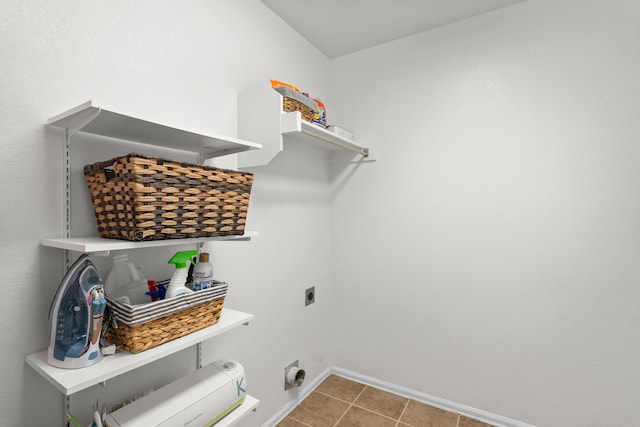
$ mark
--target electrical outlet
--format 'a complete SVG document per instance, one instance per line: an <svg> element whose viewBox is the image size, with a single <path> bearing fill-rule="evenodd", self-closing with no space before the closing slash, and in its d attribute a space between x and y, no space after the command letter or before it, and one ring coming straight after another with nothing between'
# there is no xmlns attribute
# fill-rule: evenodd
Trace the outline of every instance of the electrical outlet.
<svg viewBox="0 0 640 427"><path fill-rule="evenodd" d="M312 287L305 290L305 306L307 306L314 303L315 301L315 287Z"/></svg>

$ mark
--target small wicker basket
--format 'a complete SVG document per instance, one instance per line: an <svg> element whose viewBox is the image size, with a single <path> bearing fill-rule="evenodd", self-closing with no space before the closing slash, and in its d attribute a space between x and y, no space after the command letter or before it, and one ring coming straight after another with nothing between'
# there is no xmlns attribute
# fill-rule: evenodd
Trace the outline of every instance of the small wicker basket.
<svg viewBox="0 0 640 427"><path fill-rule="evenodd" d="M109 299L107 304L109 321L104 337L106 341L132 353L139 353L165 343L213 325L217 323L221 316L228 285L223 283L217 285L213 288L165 300L134 306L116 302Z"/></svg>
<svg viewBox="0 0 640 427"><path fill-rule="evenodd" d="M301 102L287 96L283 96L283 111L288 112L300 111L302 119L308 122L312 122L315 114L314 110Z"/></svg>
<svg viewBox="0 0 640 427"><path fill-rule="evenodd" d="M84 172L91 196L100 237L134 241L207 237L244 234L246 220L254 174L202 166L130 154L125 156L85 166Z"/></svg>

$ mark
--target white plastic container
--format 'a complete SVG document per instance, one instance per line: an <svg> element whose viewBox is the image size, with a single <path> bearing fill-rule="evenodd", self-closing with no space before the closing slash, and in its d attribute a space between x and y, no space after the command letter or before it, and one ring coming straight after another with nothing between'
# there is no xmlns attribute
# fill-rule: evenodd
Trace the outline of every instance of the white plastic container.
<svg viewBox="0 0 640 427"><path fill-rule="evenodd" d="M105 294L110 299L132 305L143 304L151 301L150 297L144 293L148 291L147 279L142 273L128 258L128 254L121 254L113 257L114 265L107 278L105 285Z"/></svg>
<svg viewBox="0 0 640 427"><path fill-rule="evenodd" d="M199 259L193 270L193 275L194 291L202 290L207 289L213 287L213 267L209 260L209 254L205 252L199 254Z"/></svg>
<svg viewBox="0 0 640 427"><path fill-rule="evenodd" d="M354 137L354 133L351 131L342 127L335 125L329 125L328 130L332 132L338 136L353 142Z"/></svg>

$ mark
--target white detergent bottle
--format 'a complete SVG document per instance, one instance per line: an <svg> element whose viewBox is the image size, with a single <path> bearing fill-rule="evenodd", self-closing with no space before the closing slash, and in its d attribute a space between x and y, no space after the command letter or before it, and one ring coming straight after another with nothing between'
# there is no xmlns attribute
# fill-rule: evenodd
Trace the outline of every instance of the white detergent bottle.
<svg viewBox="0 0 640 427"><path fill-rule="evenodd" d="M185 286L188 274L187 264L192 258L198 254L198 250L193 250L189 251L179 251L167 262L175 265L176 269L166 289L165 299L171 298L186 294L192 293L193 291Z"/></svg>
<svg viewBox="0 0 640 427"><path fill-rule="evenodd" d="M112 300L132 305L143 304L151 301L149 297L145 293L148 289L147 284L147 280L142 273L128 258L128 254L121 254L113 257L114 265L110 272L104 285L105 291L105 295Z"/></svg>
<svg viewBox="0 0 640 427"><path fill-rule="evenodd" d="M193 277L194 291L202 290L207 289L213 287L213 267L209 260L209 253L201 252L197 263L193 271Z"/></svg>

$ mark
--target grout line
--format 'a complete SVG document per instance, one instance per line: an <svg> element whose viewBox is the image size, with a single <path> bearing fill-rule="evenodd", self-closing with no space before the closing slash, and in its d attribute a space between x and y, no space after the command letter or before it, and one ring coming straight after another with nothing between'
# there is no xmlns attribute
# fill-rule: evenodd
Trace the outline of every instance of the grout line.
<svg viewBox="0 0 640 427"><path fill-rule="evenodd" d="M321 394L325 396L351 405L354 402L348 402L350 401L344 400L326 393L321 392L316 390L314 390L314 394L315 393ZM357 397L356 398L357 400Z"/></svg>
<svg viewBox="0 0 640 427"><path fill-rule="evenodd" d="M384 414L380 413L368 408L353 404L355 405L351 405L355 407L371 413L388 419L390 420L399 422L399 419L394 418Z"/></svg>
<svg viewBox="0 0 640 427"><path fill-rule="evenodd" d="M357 400L367 388L367 386L364 386L360 393L354 398L353 402L351 402L349 406L340 417L336 422L333 427L336 427L339 423L344 417L348 411L352 408Z"/></svg>
<svg viewBox="0 0 640 427"><path fill-rule="evenodd" d="M400 415L397 420L395 427L399 427L400 423L400 421L402 418L411 400L412 399L407 399L407 401Z"/></svg>
<svg viewBox="0 0 640 427"><path fill-rule="evenodd" d="M314 427L300 420L290 416L288 416L283 419L290 418L295 421L307 427Z"/></svg>
<svg viewBox="0 0 640 427"><path fill-rule="evenodd" d="M396 422L396 427L397 427L403 414L407 407L411 399L407 398L407 402L405 404L401 413L397 419L368 408L356 404L356 402L366 389L371 387L365 385L363 389L355 398L341 417L337 421L334 427L339 423L346 414L352 407L356 407L363 410L371 413L388 419ZM350 402L319 392L320 394L324 394L329 397L331 397L343 402L348 403Z"/></svg>

